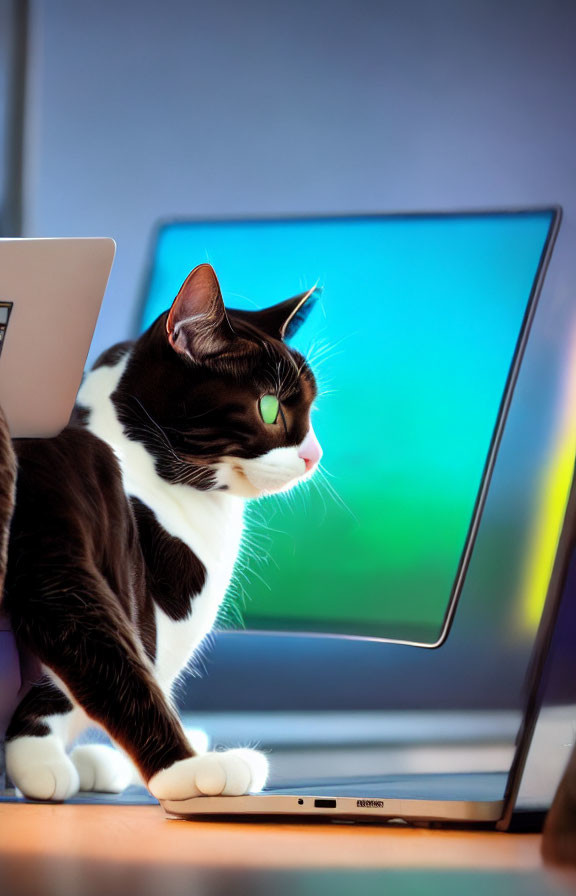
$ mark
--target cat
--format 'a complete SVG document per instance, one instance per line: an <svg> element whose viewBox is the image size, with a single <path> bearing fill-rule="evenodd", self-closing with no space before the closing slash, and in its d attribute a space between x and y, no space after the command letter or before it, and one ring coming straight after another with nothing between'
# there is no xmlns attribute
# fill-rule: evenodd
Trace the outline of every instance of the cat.
<svg viewBox="0 0 576 896"><path fill-rule="evenodd" d="M260 311L226 310L213 267L202 263L189 274L172 305L139 339L114 346L101 356L83 382L70 425L55 439L14 441L13 453L4 418L0 418L0 587L4 576L3 604L21 648L34 654L43 671L17 706L6 733L6 768L11 781L28 799L65 800L81 789L121 792L134 776L128 757L154 797L175 799L201 795L239 795L263 788L267 774L267 757L252 748L200 753L185 734L172 703L172 687L214 624L230 581L242 539L244 501L287 489L313 475L322 453L309 418L317 392L314 375L303 356L286 344L315 304L316 289ZM83 728L97 724L121 750L99 744L66 749Z"/></svg>

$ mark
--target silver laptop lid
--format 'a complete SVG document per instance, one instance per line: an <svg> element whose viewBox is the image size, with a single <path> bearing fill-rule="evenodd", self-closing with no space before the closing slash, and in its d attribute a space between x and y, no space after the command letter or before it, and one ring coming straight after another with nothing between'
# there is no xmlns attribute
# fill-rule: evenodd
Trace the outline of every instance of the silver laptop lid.
<svg viewBox="0 0 576 896"><path fill-rule="evenodd" d="M72 410L115 253L115 242L108 238L61 238L55 239L0 239L0 404L4 410L13 437L52 437L66 426Z"/></svg>

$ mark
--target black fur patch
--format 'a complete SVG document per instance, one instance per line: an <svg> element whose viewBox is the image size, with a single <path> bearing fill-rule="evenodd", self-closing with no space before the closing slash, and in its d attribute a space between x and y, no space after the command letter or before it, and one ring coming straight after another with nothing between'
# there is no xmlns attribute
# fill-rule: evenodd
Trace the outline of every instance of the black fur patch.
<svg viewBox="0 0 576 896"><path fill-rule="evenodd" d="M191 599L201 592L206 580L206 567L182 541L168 533L158 522L152 511L136 498L131 498L140 535L140 543L145 561L147 593L168 617L178 622L188 617L191 611Z"/></svg>
<svg viewBox="0 0 576 896"><path fill-rule="evenodd" d="M69 425L74 426L87 426L90 418L90 411L88 408L78 405L75 405L71 416Z"/></svg>
<svg viewBox="0 0 576 896"><path fill-rule="evenodd" d="M63 715L72 711L73 707L68 698L51 682L42 682L33 686L24 697L16 709L6 733L6 741L21 736L45 736L51 733L48 726L39 720L47 716L56 715Z"/></svg>

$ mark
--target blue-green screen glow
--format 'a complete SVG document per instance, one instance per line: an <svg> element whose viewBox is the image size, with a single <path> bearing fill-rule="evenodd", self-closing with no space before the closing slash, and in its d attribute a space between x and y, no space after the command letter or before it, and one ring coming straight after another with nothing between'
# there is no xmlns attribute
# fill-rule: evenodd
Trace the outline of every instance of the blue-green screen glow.
<svg viewBox="0 0 576 896"><path fill-rule="evenodd" d="M447 612L510 367L553 216L551 211L499 214L396 216L256 221L187 222L165 225L159 232L142 321L144 328L169 307L185 277L195 265L208 260L216 270L227 306L253 309L273 304L318 284L323 288L321 299L291 344L309 357L320 387L312 422L324 450L323 472L293 496L264 499L247 508L250 542L245 551L246 571L238 580L244 596L235 598L247 628L353 634L435 642Z"/></svg>

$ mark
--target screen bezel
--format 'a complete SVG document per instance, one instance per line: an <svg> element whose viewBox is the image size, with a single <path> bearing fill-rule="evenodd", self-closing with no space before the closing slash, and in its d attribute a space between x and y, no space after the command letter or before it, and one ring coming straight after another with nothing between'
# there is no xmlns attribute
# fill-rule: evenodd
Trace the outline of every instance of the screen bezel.
<svg viewBox="0 0 576 896"><path fill-rule="evenodd" d="M135 336L141 333L145 310L154 272L155 250L163 232L168 229L193 225L299 222L349 220L488 217L529 215L546 213L551 215L548 231L525 310L499 407L467 533L438 637L433 641L355 634L287 629L282 630L245 628L233 631L252 635L349 639L403 645L435 650L444 644L450 632L472 555L488 494L493 472L529 335L562 217L562 206L552 204L543 206L514 208L425 211L311 214L208 216L164 219L158 222L153 232L148 261L134 323Z"/></svg>

